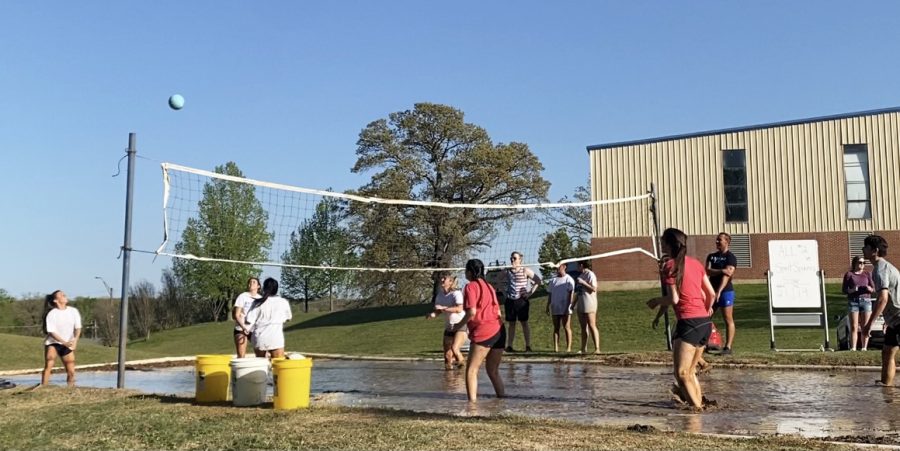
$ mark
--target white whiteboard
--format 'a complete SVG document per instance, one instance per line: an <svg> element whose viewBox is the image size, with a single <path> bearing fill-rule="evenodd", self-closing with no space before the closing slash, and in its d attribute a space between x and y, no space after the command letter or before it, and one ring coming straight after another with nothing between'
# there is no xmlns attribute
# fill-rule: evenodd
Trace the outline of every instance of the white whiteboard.
<svg viewBox="0 0 900 451"><path fill-rule="evenodd" d="M821 308L821 283L818 273L819 269L818 244L816 240L769 240L770 282L771 303L773 308Z"/></svg>

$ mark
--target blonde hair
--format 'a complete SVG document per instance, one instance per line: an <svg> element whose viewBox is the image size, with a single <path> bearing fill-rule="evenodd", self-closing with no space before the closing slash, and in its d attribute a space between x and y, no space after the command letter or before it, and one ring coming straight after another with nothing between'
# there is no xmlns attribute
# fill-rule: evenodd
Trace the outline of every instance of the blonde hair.
<svg viewBox="0 0 900 451"><path fill-rule="evenodd" d="M456 276L452 274L447 273L441 275L441 282L445 279L450 279L452 282L449 291L457 291L460 289L458 284L458 280Z"/></svg>

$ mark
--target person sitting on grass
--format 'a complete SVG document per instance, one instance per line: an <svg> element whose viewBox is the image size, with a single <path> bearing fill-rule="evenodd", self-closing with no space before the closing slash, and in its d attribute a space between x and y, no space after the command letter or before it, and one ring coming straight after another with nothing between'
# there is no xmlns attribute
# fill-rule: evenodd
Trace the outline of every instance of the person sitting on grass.
<svg viewBox="0 0 900 451"><path fill-rule="evenodd" d="M704 267L698 260L687 256L687 237L681 230L670 228L663 233L661 241L661 250L671 258L661 264L667 295L650 299L646 304L651 308L672 306L675 312L677 321L672 343L673 347L674 372L677 392L681 399L698 409L703 407L702 391L696 373L696 369L712 330L711 316L713 303L716 298L716 293L709 280Z"/></svg>
<svg viewBox="0 0 900 451"><path fill-rule="evenodd" d="M500 313L500 307L493 288L484 279L484 266L480 259L471 259L466 264L465 276L469 281L463 292L465 315L462 320L455 325L454 331L467 327L469 336L471 342L466 371L466 389L469 402L477 401L478 373L482 363L486 362L486 371L498 398L505 397L505 388L499 372L499 366L503 356L506 333Z"/></svg>
<svg viewBox="0 0 900 451"><path fill-rule="evenodd" d="M66 294L59 289L46 296L45 310L43 316L43 331L46 335L44 343L45 367L42 374L41 385L48 385L51 373L57 357L61 359L67 374L67 386L72 387L75 383L75 352L82 328L82 322L80 314L76 308L68 306L68 300Z"/></svg>
<svg viewBox="0 0 900 451"><path fill-rule="evenodd" d="M288 301L277 295L278 289L278 282L272 278L267 278L263 284L262 297L253 302L245 318L245 322L250 330L256 357L283 357L285 344L283 329L283 324L292 319L292 313Z"/></svg>
<svg viewBox="0 0 900 451"><path fill-rule="evenodd" d="M450 274L442 274L440 281L441 285L440 290L436 297L433 311L428 314L426 318L433 318L442 313L446 315L443 337L443 348L445 369L453 369L454 364L464 365L464 358L460 349L466 338L466 328L459 329L454 326L462 320L464 315L463 302L463 295L457 284L457 278Z"/></svg>

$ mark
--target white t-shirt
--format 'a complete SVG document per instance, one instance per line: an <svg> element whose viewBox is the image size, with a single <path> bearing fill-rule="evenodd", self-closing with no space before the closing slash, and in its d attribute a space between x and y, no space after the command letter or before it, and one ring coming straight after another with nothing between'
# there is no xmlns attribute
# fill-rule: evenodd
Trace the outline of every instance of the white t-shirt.
<svg viewBox="0 0 900 451"><path fill-rule="evenodd" d="M437 306L450 307L463 306L463 295L461 290L454 290L448 293L443 293L443 289L438 294L435 300L435 305ZM445 323L447 329L461 321L465 314L462 311L458 313L445 313L446 318Z"/></svg>
<svg viewBox="0 0 900 451"><path fill-rule="evenodd" d="M278 296L272 296L256 308L250 307L245 319L252 333L254 348L267 351L277 349L284 348L283 324L292 319L292 313L288 301Z"/></svg>
<svg viewBox="0 0 900 451"><path fill-rule="evenodd" d="M49 312L46 321L46 329L48 334L44 343L45 345L56 344L63 344L73 339L75 334L75 329L82 329L82 322L80 314L76 308L68 306L64 310L55 308ZM63 342L58 341L51 337L49 333L54 333L58 336L63 339Z"/></svg>
<svg viewBox="0 0 900 451"><path fill-rule="evenodd" d="M558 315L572 314L571 305L571 292L574 291L575 283L571 276L567 274L561 277L555 277L551 279L549 283L550 301L550 306L551 314Z"/></svg>
<svg viewBox="0 0 900 451"><path fill-rule="evenodd" d="M239 295L236 299L234 303L234 308L241 308L245 317L252 304L254 300L260 298L260 295L255 295L255 296L248 292L244 292ZM241 327L236 325L234 330L241 330Z"/></svg>

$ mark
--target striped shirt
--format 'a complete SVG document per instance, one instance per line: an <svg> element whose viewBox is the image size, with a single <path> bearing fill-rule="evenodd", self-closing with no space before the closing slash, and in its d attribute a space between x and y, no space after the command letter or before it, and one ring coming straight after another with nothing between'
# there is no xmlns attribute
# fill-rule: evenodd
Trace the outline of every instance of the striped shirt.
<svg viewBox="0 0 900 451"><path fill-rule="evenodd" d="M518 267L518 268L507 269L507 282L506 295L507 299L518 299L527 293L528 279L525 267Z"/></svg>

